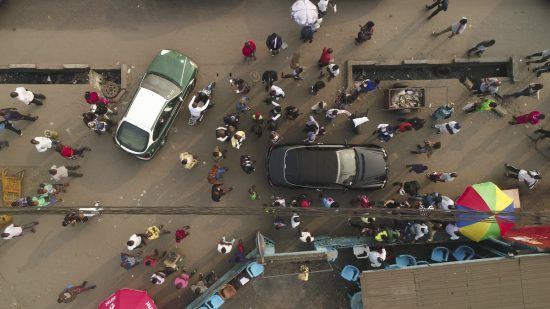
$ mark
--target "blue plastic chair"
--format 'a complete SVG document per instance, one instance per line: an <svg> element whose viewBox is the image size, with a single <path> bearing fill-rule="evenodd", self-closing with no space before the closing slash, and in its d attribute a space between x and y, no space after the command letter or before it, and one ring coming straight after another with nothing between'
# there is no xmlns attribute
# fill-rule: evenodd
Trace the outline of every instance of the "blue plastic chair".
<svg viewBox="0 0 550 309"><path fill-rule="evenodd" d="M431 264L427 261L417 261L417 265L416 263L417 266L422 265L427 265Z"/></svg>
<svg viewBox="0 0 550 309"><path fill-rule="evenodd" d="M454 250L452 254L453 256L457 261L470 260L475 256L475 250L470 247L466 245L461 245Z"/></svg>
<svg viewBox="0 0 550 309"><path fill-rule="evenodd" d="M400 255L396 257L396 264L401 267L404 267L417 265L417 263L416 258L410 255Z"/></svg>
<svg viewBox="0 0 550 309"><path fill-rule="evenodd" d="M349 281L354 282L358 280L360 274L360 270L356 267L352 265L346 265L341 272L341 276L346 280Z"/></svg>
<svg viewBox="0 0 550 309"><path fill-rule="evenodd" d="M436 262L445 262L448 260L450 252L448 248L444 247L438 247L434 248L431 255L431 259Z"/></svg>
<svg viewBox="0 0 550 309"><path fill-rule="evenodd" d="M208 309L217 309L221 307L224 303L224 302L223 298L219 295L217 294L215 294L211 296L204 304Z"/></svg>
<svg viewBox="0 0 550 309"><path fill-rule="evenodd" d="M398 265L396 264L390 264L392 265L387 265L386 264L385 269L391 270L394 269L398 269L402 268Z"/></svg>
<svg viewBox="0 0 550 309"><path fill-rule="evenodd" d="M254 278L264 273L265 268L264 266L256 262L252 262L247 266L246 271L250 278Z"/></svg>

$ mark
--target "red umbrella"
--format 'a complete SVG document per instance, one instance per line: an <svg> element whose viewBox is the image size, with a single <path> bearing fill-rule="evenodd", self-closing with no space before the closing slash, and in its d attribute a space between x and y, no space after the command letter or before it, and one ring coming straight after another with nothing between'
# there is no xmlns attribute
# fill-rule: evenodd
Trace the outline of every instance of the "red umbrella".
<svg viewBox="0 0 550 309"><path fill-rule="evenodd" d="M109 296L109 297L99 304L98 309L155 309L157 308L154 302L147 293L147 291L136 290L124 288L116 292Z"/></svg>

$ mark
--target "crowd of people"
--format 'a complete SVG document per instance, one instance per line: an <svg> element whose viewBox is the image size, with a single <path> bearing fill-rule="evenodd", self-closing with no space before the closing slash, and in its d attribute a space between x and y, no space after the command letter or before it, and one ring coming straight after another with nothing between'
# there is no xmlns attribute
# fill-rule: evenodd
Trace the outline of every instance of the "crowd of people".
<svg viewBox="0 0 550 309"><path fill-rule="evenodd" d="M318 95L331 81L340 76L341 65L334 58L335 50L328 46L321 49L316 68L307 68L302 65L302 55L297 51L291 57L288 73L267 70L260 76L267 95L263 101L270 111L262 112L260 107L251 105L250 91L253 87L242 77L230 76L229 85L238 96L235 100L235 111L223 117L223 121L215 130L216 144L212 153L213 164L205 178L211 186L211 200L218 202L235 188L226 184L224 176L230 169L222 164L228 157L228 148L238 155L241 170L247 175L255 172L256 158L245 153L247 140L251 138L261 139L266 130L269 142L275 145L286 139L278 130L283 121L298 121L301 115L307 115L303 128L304 136L303 143L314 144L327 132L327 124L343 116L352 120L357 116L349 110L360 96L379 90L381 80L368 78L338 92L332 106L323 101L316 102L307 112L287 103L286 94L280 84L283 79L302 80L307 70L315 71L316 79L308 88L310 95ZM367 194L360 194L348 201L342 201L322 191L316 199L303 192L289 199L279 196L272 196L269 202L263 204L268 208L293 207L297 210L290 218L274 217L274 229L279 230L289 227L296 230L299 241L311 244L315 237L306 229L300 216L300 210L317 206L330 209L354 205L363 208L408 208L419 209L426 219L410 221L394 220L380 224L374 217L349 218L348 224L358 230L358 234L372 236L381 246L370 252L368 257L372 267L381 267L388 256L385 246L397 243L432 242L436 232L446 233L451 240L459 239L458 227L452 222L430 220L430 210L450 211L454 209L453 198L436 192L420 193L421 184L415 180L396 182L396 196L384 201L372 201ZM213 271L200 275L194 284L189 284L197 270L189 270L183 266L183 257L175 249L161 254L159 250L148 247L150 242L170 233L161 225L148 227L144 232L132 234L126 244L127 252L122 252L120 266L128 270L138 266L151 267L151 284L163 285L167 279L173 280L174 287L178 289L189 287L197 296L203 293L218 279ZM463 125L451 119L455 111L454 103L447 103L435 109L430 118L398 118L396 123L378 123L373 133L380 142L389 143L396 135L423 129L429 120L436 134L456 135L463 129ZM69 187L68 179L83 177L78 164L71 165L61 162L49 168L50 181L39 184L36 196L23 197L12 203L12 207L47 207L62 201L61 196ZM471 88L472 97L478 100L462 108L465 113L489 111L498 107L500 101L516 99L523 96L536 97L543 88L542 83L532 83L512 94L499 95L501 81L491 77L475 81ZM96 134L111 133L116 124L112 117L118 113L114 103L95 92L85 92L84 99L90 110L82 115L83 123ZM39 153L56 152L65 160L78 160L91 150L88 146L70 146L62 142L63 137L57 131L45 130L43 135L29 140ZM0 130L9 130L21 136L23 132L13 125L18 121L40 122L38 116L21 113L14 107L0 109ZM448 183L460 176L454 171L430 171L428 166L418 163L407 164L407 171L425 175L432 182ZM232 250L237 239L223 236L217 245L217 251L223 255L234 254L230 261L236 263L248 263L242 239L237 242L237 250ZM543 178L539 171L518 168L506 163L506 176L516 179L531 189ZM40 106L46 103L46 96L18 86L9 96L23 104ZM318 2L319 18L316 24L302 27L300 37L305 42L312 42L326 13L330 1L322 0ZM526 64L545 63L532 70L537 76L550 71L550 49L526 56ZM444 147L442 141L423 140L410 153L416 155L437 156L436 151ZM546 115L534 110L524 115L515 115L509 121L509 125L524 124L539 125ZM266 47L272 57L276 57L288 46L280 35L274 32L266 38ZM27 230L34 232L38 221L22 225L10 224L1 235L5 240L20 236ZM468 18L463 18L438 32L433 32L434 38L450 32L449 39L458 36L467 30ZM58 302L70 302L80 293L94 288L85 282L78 286L67 286L59 296ZM360 26L354 44L359 46L371 40L374 34L375 22L369 21ZM245 63L257 61L257 44L251 39L247 39L241 48ZM186 151L179 154L179 161L185 169L193 169L198 163L199 155ZM485 51L496 43L492 38L481 42L467 50L467 54L481 57ZM427 19L448 10L449 0L436 0L426 7L427 11L436 8ZM87 221L88 216L78 212L69 214L64 218L63 227ZM190 235L190 226L183 226L174 232L176 244ZM262 199L256 187L251 185L246 191L251 201ZM539 128L537 139L550 137L549 131ZM0 148L9 147L9 142L1 140Z"/></svg>

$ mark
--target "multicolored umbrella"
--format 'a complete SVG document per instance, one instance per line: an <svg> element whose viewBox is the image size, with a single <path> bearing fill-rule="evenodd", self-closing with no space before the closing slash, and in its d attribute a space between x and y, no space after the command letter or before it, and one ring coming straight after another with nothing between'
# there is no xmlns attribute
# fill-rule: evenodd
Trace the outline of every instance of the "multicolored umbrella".
<svg viewBox="0 0 550 309"><path fill-rule="evenodd" d="M124 289L119 290L111 295L109 297L99 304L98 309L155 309L157 308L154 302L147 293L147 291L137 290L124 288Z"/></svg>
<svg viewBox="0 0 550 309"><path fill-rule="evenodd" d="M457 217L457 224L462 234L474 241L480 241L489 238L499 238L503 235L514 225L513 221L514 217L512 213L514 210L513 199L507 195L491 182L487 182L470 186L469 185L456 202L458 212Z"/></svg>

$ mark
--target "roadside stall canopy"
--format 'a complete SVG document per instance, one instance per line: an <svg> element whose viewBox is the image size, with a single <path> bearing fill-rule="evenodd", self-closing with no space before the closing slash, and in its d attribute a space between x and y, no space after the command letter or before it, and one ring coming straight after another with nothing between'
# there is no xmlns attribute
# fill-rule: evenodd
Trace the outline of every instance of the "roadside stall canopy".
<svg viewBox="0 0 550 309"><path fill-rule="evenodd" d="M510 230L502 237L508 241L517 242L523 244L530 247L534 247L543 250L550 250L550 226L528 226L520 228Z"/></svg>
<svg viewBox="0 0 550 309"><path fill-rule="evenodd" d="M514 226L514 200L497 187L494 183L490 182L468 186L456 202L457 210L457 224L462 234L474 241L478 242L490 238L499 238Z"/></svg>
<svg viewBox="0 0 550 309"><path fill-rule="evenodd" d="M147 293L147 291L137 290L124 288L112 294L102 302L99 304L98 309L157 309L157 308L154 302Z"/></svg>

